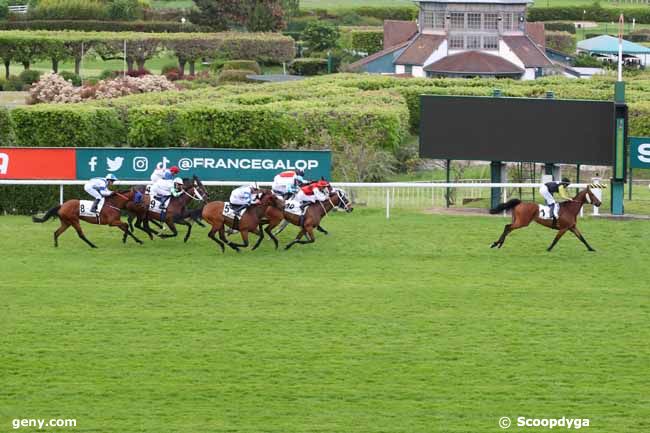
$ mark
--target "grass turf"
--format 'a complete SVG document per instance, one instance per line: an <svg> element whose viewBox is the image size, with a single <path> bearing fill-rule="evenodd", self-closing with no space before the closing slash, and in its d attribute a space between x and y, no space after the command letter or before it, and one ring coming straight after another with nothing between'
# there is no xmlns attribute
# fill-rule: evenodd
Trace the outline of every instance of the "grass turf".
<svg viewBox="0 0 650 433"><path fill-rule="evenodd" d="M77 418L76 432L495 432L500 416L591 418L590 432L640 432L648 429L650 413L648 366L650 362L650 314L647 278L650 234L647 221L581 220L582 231L598 252L590 253L569 233L550 254L545 251L554 233L538 226L513 233L502 250L489 250L507 220L503 218L435 216L414 212L394 212L387 222L381 210L356 210L352 215L334 215L323 223L333 234L318 237L316 244L276 253L267 241L259 251L221 254L200 228L187 245L179 239L122 245L117 229L84 225L85 233L101 247L90 251L70 229L62 236L58 250L52 247L52 233L59 223L32 224L27 217L2 217L3 258L0 262L1 338L0 430L9 432L12 418ZM282 236L285 243L296 231L289 229Z"/></svg>

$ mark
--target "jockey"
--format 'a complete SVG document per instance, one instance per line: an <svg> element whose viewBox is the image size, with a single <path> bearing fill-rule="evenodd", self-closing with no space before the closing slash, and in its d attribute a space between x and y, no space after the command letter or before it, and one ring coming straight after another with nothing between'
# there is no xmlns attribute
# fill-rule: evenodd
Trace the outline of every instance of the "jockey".
<svg viewBox="0 0 650 433"><path fill-rule="evenodd" d="M179 173L179 167L174 166L169 169L165 169L163 163L159 162L156 166L156 168L152 174L150 178L152 184L156 183L159 180L165 178L166 175L168 179L171 179Z"/></svg>
<svg viewBox="0 0 650 433"><path fill-rule="evenodd" d="M103 178L94 178L89 180L84 186L84 190L89 194L95 199L90 211L91 213L95 213L99 204L103 197L109 196L114 193L109 189L117 179L115 175L109 173Z"/></svg>
<svg viewBox="0 0 650 433"><path fill-rule="evenodd" d="M301 203L301 209L313 203L327 199L327 193L330 183L323 179L318 181L312 182L300 188L300 189L296 195L295 199Z"/></svg>
<svg viewBox="0 0 650 433"><path fill-rule="evenodd" d="M256 203L259 199L261 194L260 190L253 185L249 185L247 186L242 186L237 188L232 191L230 197L229 201L232 209L239 215L241 215L243 209L245 209L251 205Z"/></svg>
<svg viewBox="0 0 650 433"><path fill-rule="evenodd" d="M541 186L539 191L545 200L550 209L550 213L553 220L553 225L556 225L559 212L559 207L556 211L556 202L552 194L558 193L560 197L567 200L571 200L571 198L568 194L567 189L571 181L566 176L560 181L555 181L549 182Z"/></svg>
<svg viewBox="0 0 650 433"><path fill-rule="evenodd" d="M161 209L166 207L167 204L171 197L179 197L183 191L183 187L184 183L182 178L178 177L172 180L163 179L158 180L151 188L151 195L157 199L161 202Z"/></svg>
<svg viewBox="0 0 650 433"><path fill-rule="evenodd" d="M279 195L286 199L298 192L299 187L303 186L305 182L303 177L305 172L299 168L294 171L285 171L275 176L273 181L272 190L274 193Z"/></svg>

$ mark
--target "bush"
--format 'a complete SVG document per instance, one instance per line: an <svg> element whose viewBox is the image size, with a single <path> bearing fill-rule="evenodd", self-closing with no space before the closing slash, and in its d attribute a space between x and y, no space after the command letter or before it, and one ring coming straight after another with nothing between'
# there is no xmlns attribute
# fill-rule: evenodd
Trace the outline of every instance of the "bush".
<svg viewBox="0 0 650 433"><path fill-rule="evenodd" d="M292 61L289 65L289 70L291 74L298 75L311 76L323 74L327 73L327 59L317 58L300 58Z"/></svg>
<svg viewBox="0 0 650 433"><path fill-rule="evenodd" d="M9 114L9 111L5 108L0 108L0 146L10 146L15 144L14 129L13 122Z"/></svg>
<svg viewBox="0 0 650 433"><path fill-rule="evenodd" d="M0 19L5 19L7 18L9 14L9 10L8 7L9 5L7 0L0 0Z"/></svg>
<svg viewBox="0 0 650 433"><path fill-rule="evenodd" d="M383 50L383 30L355 30L351 32L351 46L353 50L363 52L370 54Z"/></svg>
<svg viewBox="0 0 650 433"><path fill-rule="evenodd" d="M15 125L16 144L20 146L47 147L81 147L85 146L94 147L117 146L123 144L126 130L116 111L109 108L92 107L75 105L71 106L63 105L39 105L25 108L21 107L12 110L11 115Z"/></svg>
<svg viewBox="0 0 650 433"><path fill-rule="evenodd" d="M545 36L546 40L546 45L547 47L561 52L570 54L575 53L576 49L576 40L574 36L567 32L561 31L547 31Z"/></svg>
<svg viewBox="0 0 650 433"><path fill-rule="evenodd" d="M102 80L113 78L121 74L121 71L116 71L105 69L100 73L99 78Z"/></svg>
<svg viewBox="0 0 650 433"><path fill-rule="evenodd" d="M174 63L171 63L164 65L161 70L161 74L164 75L165 75L169 72L178 72L179 66L178 68L178 64Z"/></svg>
<svg viewBox="0 0 650 433"><path fill-rule="evenodd" d="M315 22L310 22L302 33L302 39L308 46L310 50L317 51L321 51L334 48L337 44L340 34L338 27L335 26L326 22L317 21Z"/></svg>
<svg viewBox="0 0 650 433"><path fill-rule="evenodd" d="M621 11L620 9L613 7L604 8L598 3L594 3L588 7L580 6L544 7L533 7L528 9L528 21L578 21L617 22ZM634 17L637 23L650 23L650 8L646 7L640 7L636 8L624 8L625 17Z"/></svg>
<svg viewBox="0 0 650 433"><path fill-rule="evenodd" d="M62 71L57 74L59 75L65 80L70 82L74 85L72 86L78 87L82 85L82 81L80 76L72 72L66 71Z"/></svg>
<svg viewBox="0 0 650 433"><path fill-rule="evenodd" d="M19 75L20 80L21 80L24 85L30 85L39 80L40 78L41 73L37 71L33 70L23 70Z"/></svg>
<svg viewBox="0 0 650 433"><path fill-rule="evenodd" d="M578 67L603 67L603 62L587 54L579 54L575 59L573 66Z"/></svg>
<svg viewBox="0 0 650 433"><path fill-rule="evenodd" d="M233 70L223 68L219 74L217 82L221 84L222 83L241 82L245 82L249 81L247 77L249 75L254 75L257 73L252 70Z"/></svg>
<svg viewBox="0 0 650 433"><path fill-rule="evenodd" d="M14 75L10 75L8 79L6 81L3 87L4 92L5 91L23 91L25 86L23 82L19 77Z"/></svg>
<svg viewBox="0 0 650 433"><path fill-rule="evenodd" d="M576 33L576 28L573 23L561 22L544 22L545 30L550 31L562 31L574 34Z"/></svg>
<svg viewBox="0 0 650 433"><path fill-rule="evenodd" d="M222 69L227 70L250 70L255 72L255 74L261 74L262 72L260 65L256 61L252 60L231 60L223 63Z"/></svg>
<svg viewBox="0 0 650 433"><path fill-rule="evenodd" d="M168 32L166 33L198 32L203 29L199 26L189 23L182 24L175 21L117 21L85 20L26 20L22 21L6 21L0 22L0 30L48 30L52 31L61 30L94 31L111 31L120 32L120 31L157 33Z"/></svg>
<svg viewBox="0 0 650 433"><path fill-rule="evenodd" d="M76 19L97 20L106 19L108 16L107 6L103 3L95 0L39 0L34 7L30 7L28 14L31 19Z"/></svg>
<svg viewBox="0 0 650 433"><path fill-rule="evenodd" d="M120 21L131 21L143 18L143 6L141 2L137 0L112 0L108 6L108 16L111 20Z"/></svg>

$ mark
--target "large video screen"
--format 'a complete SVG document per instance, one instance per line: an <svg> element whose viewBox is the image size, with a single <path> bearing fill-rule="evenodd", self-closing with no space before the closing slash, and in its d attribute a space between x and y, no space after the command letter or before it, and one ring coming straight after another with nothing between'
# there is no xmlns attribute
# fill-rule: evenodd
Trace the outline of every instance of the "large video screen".
<svg viewBox="0 0 650 433"><path fill-rule="evenodd" d="M614 102L544 99L439 96L422 95L421 104L420 141L420 156L425 158L516 162L520 161L601 165L612 165L614 159L615 119L615 106Z"/></svg>

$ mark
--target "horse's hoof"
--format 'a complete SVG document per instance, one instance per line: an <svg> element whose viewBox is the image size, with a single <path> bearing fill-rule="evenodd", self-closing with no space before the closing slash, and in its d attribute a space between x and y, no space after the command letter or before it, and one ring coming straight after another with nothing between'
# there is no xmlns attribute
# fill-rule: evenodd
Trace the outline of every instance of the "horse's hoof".
<svg viewBox="0 0 650 433"><path fill-rule="evenodd" d="M494 243L489 247L491 248L495 248L497 245L496 241L495 243Z"/></svg>

